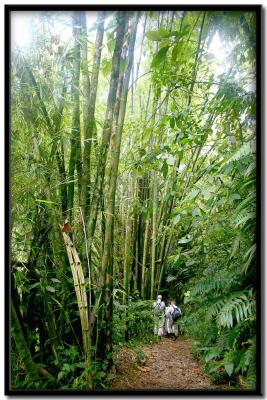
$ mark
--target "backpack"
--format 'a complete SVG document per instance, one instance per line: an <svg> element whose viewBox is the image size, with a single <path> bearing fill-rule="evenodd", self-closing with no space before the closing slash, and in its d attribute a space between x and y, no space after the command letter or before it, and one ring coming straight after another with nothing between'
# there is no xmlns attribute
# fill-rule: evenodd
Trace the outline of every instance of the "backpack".
<svg viewBox="0 0 267 400"><path fill-rule="evenodd" d="M155 305L154 310L155 313L158 314L162 313L162 309L161 308L162 304L160 303L159 303Z"/></svg>
<svg viewBox="0 0 267 400"><path fill-rule="evenodd" d="M180 308L178 307L174 307L174 309L172 313L171 313L173 321L179 320L177 319L180 318L182 314Z"/></svg>

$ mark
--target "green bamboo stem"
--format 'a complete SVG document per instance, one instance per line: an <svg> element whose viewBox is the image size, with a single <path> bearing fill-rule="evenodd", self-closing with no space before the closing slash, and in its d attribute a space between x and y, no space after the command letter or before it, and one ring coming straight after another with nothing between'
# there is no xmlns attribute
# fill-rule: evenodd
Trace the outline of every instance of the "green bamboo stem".
<svg viewBox="0 0 267 400"><path fill-rule="evenodd" d="M30 352L25 340L16 312L12 301L11 303L11 319L12 337L13 337L20 357L24 365L26 374L27 374L30 380L33 384L40 379L38 372L36 368Z"/></svg>

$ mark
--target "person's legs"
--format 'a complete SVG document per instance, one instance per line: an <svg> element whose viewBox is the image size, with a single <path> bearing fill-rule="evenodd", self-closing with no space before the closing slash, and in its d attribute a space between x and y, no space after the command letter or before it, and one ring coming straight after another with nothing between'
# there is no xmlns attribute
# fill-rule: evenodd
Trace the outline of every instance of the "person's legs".
<svg viewBox="0 0 267 400"><path fill-rule="evenodd" d="M166 330L167 336L171 336L170 335L172 332L172 322L170 317L166 317Z"/></svg>
<svg viewBox="0 0 267 400"><path fill-rule="evenodd" d="M177 324L173 324L173 331L174 339L175 341L178 336L178 328Z"/></svg>

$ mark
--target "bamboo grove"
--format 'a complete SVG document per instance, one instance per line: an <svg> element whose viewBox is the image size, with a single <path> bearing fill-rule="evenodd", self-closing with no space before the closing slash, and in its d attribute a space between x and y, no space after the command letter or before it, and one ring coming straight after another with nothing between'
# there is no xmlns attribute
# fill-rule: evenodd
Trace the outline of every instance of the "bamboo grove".
<svg viewBox="0 0 267 400"><path fill-rule="evenodd" d="M158 293L174 297L184 310L180 325L181 333L192 337L194 354L204 360L205 369L218 381L226 381L243 388L255 387L256 311L256 262L255 227L256 204L255 127L255 69L256 23L255 12L235 11L113 11L36 12L31 24L31 45L12 46L11 53L11 317L11 388L16 389L72 389L105 388L115 346L138 336L148 335L153 328L133 320L136 306L147 311L145 319L149 322L151 302Z"/></svg>

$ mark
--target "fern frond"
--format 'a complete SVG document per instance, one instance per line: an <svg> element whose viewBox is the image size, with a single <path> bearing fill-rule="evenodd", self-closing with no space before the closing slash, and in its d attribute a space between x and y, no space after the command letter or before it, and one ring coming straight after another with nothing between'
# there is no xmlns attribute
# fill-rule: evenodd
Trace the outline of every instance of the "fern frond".
<svg viewBox="0 0 267 400"><path fill-rule="evenodd" d="M249 210L245 209L241 211L240 212L236 217L235 220L235 228L239 227L237 226L243 225L248 221L252 219L255 220L256 216L255 212L253 211L249 212L247 211Z"/></svg>
<svg viewBox="0 0 267 400"><path fill-rule="evenodd" d="M193 287L192 291L192 295L195 295L207 293L211 291L221 289L225 284L225 280L221 279L221 276L220 278L213 276L212 275L212 279L206 279L199 282Z"/></svg>
<svg viewBox="0 0 267 400"><path fill-rule="evenodd" d="M225 299L220 300L213 304L209 311L210 316L216 316L217 325L223 327L232 328L234 324L234 318L238 323L243 320L252 315L255 311L255 300L249 297L243 292L238 292Z"/></svg>
<svg viewBox="0 0 267 400"><path fill-rule="evenodd" d="M254 207L256 199L256 194L254 190L253 192L249 193L245 199L239 203L235 210L235 213L239 213L242 210L248 206L249 206L249 208L253 205Z"/></svg>
<svg viewBox="0 0 267 400"><path fill-rule="evenodd" d="M242 333L243 330L246 323L246 321L242 321L236 325L230 330L227 336L227 343L230 349L231 348L235 348L239 338Z"/></svg>
<svg viewBox="0 0 267 400"><path fill-rule="evenodd" d="M252 162L248 167L244 174L246 177L250 176L256 169L256 162Z"/></svg>
<svg viewBox="0 0 267 400"><path fill-rule="evenodd" d="M224 168L234 161L237 161L251 154L254 154L256 150L256 145L254 141L250 141L250 142L245 143L224 163L223 164L220 168L219 171L222 171L223 169Z"/></svg>
<svg viewBox="0 0 267 400"><path fill-rule="evenodd" d="M245 294L241 293L237 293L226 301L220 310L216 318L217 322L219 326L231 328L234 323L234 316L237 322L238 323L243 320L249 316L251 316L255 309L255 302L253 299L249 299Z"/></svg>
<svg viewBox="0 0 267 400"><path fill-rule="evenodd" d="M249 266L250 265L254 255L256 251L256 244L253 244L247 252L244 257L245 261L246 260L245 264L244 264L242 269L242 273L246 274Z"/></svg>
<svg viewBox="0 0 267 400"><path fill-rule="evenodd" d="M224 334L219 334L216 340L216 346L220 353L230 348L229 343L228 336L225 332Z"/></svg>

